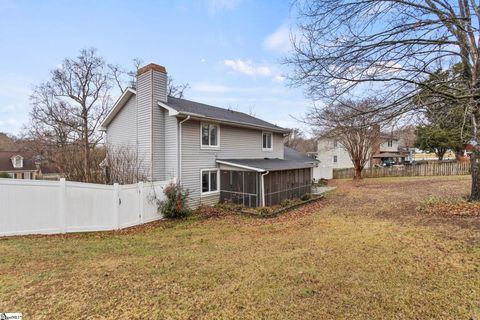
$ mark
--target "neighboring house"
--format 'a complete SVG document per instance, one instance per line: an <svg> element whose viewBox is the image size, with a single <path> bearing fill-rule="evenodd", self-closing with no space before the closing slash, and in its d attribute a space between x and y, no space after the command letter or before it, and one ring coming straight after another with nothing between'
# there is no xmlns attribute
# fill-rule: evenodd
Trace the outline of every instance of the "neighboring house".
<svg viewBox="0 0 480 320"><path fill-rule="evenodd" d="M0 151L0 173L7 173L11 178L20 179L36 179L39 172L39 167L33 160L25 158L22 154L14 151Z"/></svg>
<svg viewBox="0 0 480 320"><path fill-rule="evenodd" d="M259 206L276 204L287 198L297 197L310 191L313 163L285 158L283 142L288 130L244 113L168 96L167 91L167 73L164 67L154 64L150 64L138 70L136 89L127 89L118 100L102 124L102 129L106 131L106 145L129 147L135 150L142 164L142 170L151 181L176 179L189 190L191 206L211 205L221 201L229 201L250 206Z"/></svg>
<svg viewBox="0 0 480 320"><path fill-rule="evenodd" d="M404 162L408 156L408 152L404 152L399 146L399 139L392 135L380 134L380 145L375 148L374 151L372 162L373 165L381 165L385 163L392 163L399 164Z"/></svg>
<svg viewBox="0 0 480 320"><path fill-rule="evenodd" d="M317 179L321 178L330 179L333 177L333 169L353 168L354 166L347 151L339 141L331 138L319 138L317 144L317 158L320 162L317 170L314 170L314 178ZM399 147L399 139L391 135L379 134L378 144L372 146L373 150L373 157L367 161L366 167L373 165L381 165L388 162L403 163L408 156L408 153L401 151Z"/></svg>

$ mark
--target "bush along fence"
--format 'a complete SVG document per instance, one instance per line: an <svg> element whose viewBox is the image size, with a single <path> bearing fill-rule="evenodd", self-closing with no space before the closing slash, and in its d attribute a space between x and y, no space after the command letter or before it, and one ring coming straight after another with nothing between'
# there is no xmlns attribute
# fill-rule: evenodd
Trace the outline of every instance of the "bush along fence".
<svg viewBox="0 0 480 320"><path fill-rule="evenodd" d="M144 182L128 185L104 185L74 182L66 182L63 178L59 181L19 180L11 179L0 179L0 236L32 234L49 234L75 232L112 230L124 228L160 219L162 215L158 214L158 202L166 199L162 188L172 181L153 182Z"/></svg>
<svg viewBox="0 0 480 320"><path fill-rule="evenodd" d="M416 176L442 176L465 175L470 174L470 162L441 162L437 163L429 163L403 166L381 167L367 168L363 170L362 177L366 178L389 177ZM333 169L333 179L353 178L354 173L354 168L347 168L345 169Z"/></svg>

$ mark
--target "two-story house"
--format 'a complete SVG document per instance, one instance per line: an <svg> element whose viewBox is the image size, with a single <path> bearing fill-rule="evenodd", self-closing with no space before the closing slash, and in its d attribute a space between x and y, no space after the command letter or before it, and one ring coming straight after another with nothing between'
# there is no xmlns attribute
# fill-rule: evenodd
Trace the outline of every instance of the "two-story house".
<svg viewBox="0 0 480 320"><path fill-rule="evenodd" d="M136 151L149 180L156 181L175 179L189 190L191 207L203 204L211 205L223 200L250 206L274 205L287 198L298 197L310 191L313 164L285 157L283 142L288 130L244 113L187 100L168 96L167 91L167 73L165 67L154 64L150 64L138 70L136 88L126 90L116 103L102 124L102 128L106 131L106 144L116 146L129 146Z"/></svg>
<svg viewBox="0 0 480 320"><path fill-rule="evenodd" d="M327 179L331 179L333 175L333 169L353 168L354 166L349 154L342 144L336 139L320 137L317 141L317 153L316 157L320 162L319 166L314 172L314 178L317 179L322 178ZM368 160L366 167L377 165L381 165L385 163L402 163L408 155L400 150L399 145L399 139L392 135L385 134L381 134L378 126L378 142L372 146L372 158Z"/></svg>

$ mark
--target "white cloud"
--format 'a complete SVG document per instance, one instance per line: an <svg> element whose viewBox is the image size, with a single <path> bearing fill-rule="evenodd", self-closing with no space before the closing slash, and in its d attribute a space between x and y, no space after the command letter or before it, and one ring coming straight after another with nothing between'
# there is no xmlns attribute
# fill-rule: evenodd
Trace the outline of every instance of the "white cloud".
<svg viewBox="0 0 480 320"><path fill-rule="evenodd" d="M206 59L205 58L201 58L200 61L201 63L205 63L206 61Z"/></svg>
<svg viewBox="0 0 480 320"><path fill-rule="evenodd" d="M221 12L228 10L232 10L236 8L242 1L243 0L206 0L206 1L210 15L215 15Z"/></svg>
<svg viewBox="0 0 480 320"><path fill-rule="evenodd" d="M276 74L272 79L273 82L278 83L282 83L285 79L285 77L280 74Z"/></svg>
<svg viewBox="0 0 480 320"><path fill-rule="evenodd" d="M272 72L271 68L265 65L260 65L258 66L254 64L249 60L236 59L234 60L224 60L224 65L229 67L233 70L237 72L245 74L251 76L271 76Z"/></svg>
<svg viewBox="0 0 480 320"><path fill-rule="evenodd" d="M263 46L267 49L273 51L281 52L283 53L288 51L291 49L290 32L289 25L283 24L274 32L268 36L264 41Z"/></svg>

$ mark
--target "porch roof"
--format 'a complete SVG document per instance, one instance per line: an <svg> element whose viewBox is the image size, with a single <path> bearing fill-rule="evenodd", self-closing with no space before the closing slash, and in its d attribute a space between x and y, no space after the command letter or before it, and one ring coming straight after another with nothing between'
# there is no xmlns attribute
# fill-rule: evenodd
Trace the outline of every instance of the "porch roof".
<svg viewBox="0 0 480 320"><path fill-rule="evenodd" d="M381 153L373 156L373 158L396 158L405 157L408 155L401 153Z"/></svg>
<svg viewBox="0 0 480 320"><path fill-rule="evenodd" d="M267 158L265 159L219 159L215 161L219 164L222 164L247 170L250 170L260 172L272 171L287 170L310 168L315 167L315 163L309 163L302 161L292 160L288 160L275 158L273 159Z"/></svg>

